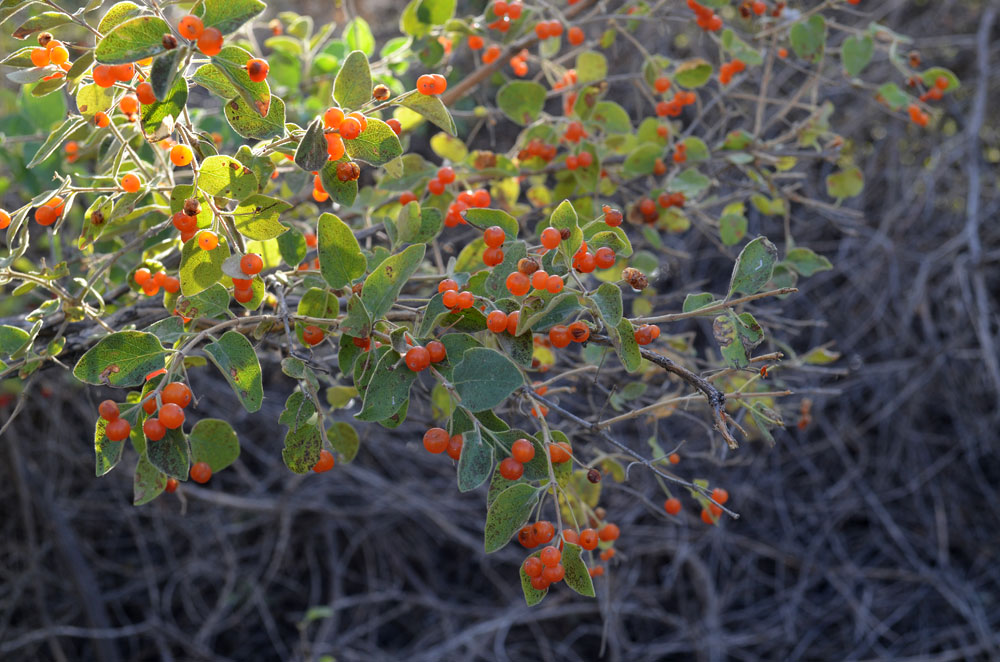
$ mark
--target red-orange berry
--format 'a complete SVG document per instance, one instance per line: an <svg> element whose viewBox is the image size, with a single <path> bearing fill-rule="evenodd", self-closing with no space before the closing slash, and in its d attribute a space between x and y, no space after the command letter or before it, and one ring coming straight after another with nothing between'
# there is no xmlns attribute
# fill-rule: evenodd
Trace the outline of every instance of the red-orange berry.
<svg viewBox="0 0 1000 662"><path fill-rule="evenodd" d="M607 561L614 557L615 553L616 553L614 548L609 548L604 550L600 553L599 558L604 561Z"/></svg>
<svg viewBox="0 0 1000 662"><path fill-rule="evenodd" d="M547 546L541 550L539 557L543 564L549 567L553 567L559 564L561 560L561 554L560 550L553 546Z"/></svg>
<svg viewBox="0 0 1000 662"><path fill-rule="evenodd" d="M599 538L597 531L591 528L588 528L581 531L579 535L579 543L582 548L589 551L594 549L598 546Z"/></svg>
<svg viewBox="0 0 1000 662"><path fill-rule="evenodd" d="M124 419L118 418L107 423L105 429L105 433L108 439L113 442L122 441L128 437L131 431L131 425Z"/></svg>
<svg viewBox="0 0 1000 662"><path fill-rule="evenodd" d="M446 452L450 458L456 461L460 459L462 448L464 444L463 436L459 434L450 437L446 450Z"/></svg>
<svg viewBox="0 0 1000 662"><path fill-rule="evenodd" d="M540 269L531 275L531 286L535 289L540 290L545 289L549 274L543 270Z"/></svg>
<svg viewBox="0 0 1000 662"><path fill-rule="evenodd" d="M240 267L243 272L244 273L251 276L259 274L263 267L263 262L261 256L256 254L251 253L243 256L240 261Z"/></svg>
<svg viewBox="0 0 1000 662"><path fill-rule="evenodd" d="M201 461L194 464L190 470L190 475L191 479L198 483L203 484L208 482L212 475L211 467L205 462Z"/></svg>
<svg viewBox="0 0 1000 662"><path fill-rule="evenodd" d="M511 335L516 335L517 326L519 325L520 311L515 311L509 314L508 313L507 330Z"/></svg>
<svg viewBox="0 0 1000 662"><path fill-rule="evenodd" d="M136 88L136 97L141 104L146 105L154 104L157 100L153 91L152 85L148 82L145 81L138 84Z"/></svg>
<svg viewBox="0 0 1000 662"><path fill-rule="evenodd" d="M331 470L335 464L334 455L325 449L320 450L320 457L319 459L312 469L316 473L322 473Z"/></svg>
<svg viewBox="0 0 1000 662"><path fill-rule="evenodd" d="M540 575L539 577L531 578L530 583L532 587L536 590L543 591L548 589L550 585L550 582Z"/></svg>
<svg viewBox="0 0 1000 662"><path fill-rule="evenodd" d="M124 95L119 102L119 108L121 112L130 115L138 111L140 102L136 95Z"/></svg>
<svg viewBox="0 0 1000 662"><path fill-rule="evenodd" d="M202 20L196 16L190 15L186 15L178 22L178 32L185 38L189 40L197 40L203 34L204 28Z"/></svg>
<svg viewBox="0 0 1000 662"><path fill-rule="evenodd" d="M140 190L142 184L140 179L134 174L129 173L122 177L120 184L123 190L130 193L134 193Z"/></svg>
<svg viewBox="0 0 1000 662"><path fill-rule="evenodd" d="M504 259L504 253L502 249L498 247L489 247L485 249L483 256L483 261L486 266L492 267L501 264Z"/></svg>
<svg viewBox="0 0 1000 662"><path fill-rule="evenodd" d="M679 454L675 453L671 453L668 457L669 462L672 464L678 464L681 460Z"/></svg>
<svg viewBox="0 0 1000 662"><path fill-rule="evenodd" d="M550 584L562 581L565 575L565 571L564 566L560 563L555 564L557 565L543 567L541 578L549 582Z"/></svg>
<svg viewBox="0 0 1000 662"><path fill-rule="evenodd" d="M498 310L493 310L487 317L487 328L494 333L502 333L507 328L507 315L505 312Z"/></svg>
<svg viewBox="0 0 1000 662"><path fill-rule="evenodd" d="M555 529L551 522L544 520L535 523L532 527L532 531L536 544L547 544L552 540L555 534Z"/></svg>
<svg viewBox="0 0 1000 662"><path fill-rule="evenodd" d="M532 525L525 525L518 531L518 540L520 544L526 548L530 549L538 545L535 539L534 529Z"/></svg>
<svg viewBox="0 0 1000 662"><path fill-rule="evenodd" d="M168 493L174 493L179 485L179 481L174 478L168 478L165 487L165 491Z"/></svg>
<svg viewBox="0 0 1000 662"><path fill-rule="evenodd" d="M588 341L590 334L590 328L584 321L575 321L568 326L569 337L573 342L582 343Z"/></svg>
<svg viewBox="0 0 1000 662"><path fill-rule="evenodd" d="M676 515L680 512L682 508L682 504L680 500L676 498L668 498L664 503L664 509L668 515Z"/></svg>
<svg viewBox="0 0 1000 662"><path fill-rule="evenodd" d="M120 415L119 406L111 399L100 402L98 409L99 415L106 421L110 422L118 419Z"/></svg>
<svg viewBox="0 0 1000 662"><path fill-rule="evenodd" d="M546 284L546 290L553 294L557 294L563 289L564 283L562 277L554 274L548 277Z"/></svg>
<svg viewBox="0 0 1000 662"><path fill-rule="evenodd" d="M261 82L265 80L269 71L269 65L265 60L257 58L249 60L246 64L246 68L250 79L254 82Z"/></svg>
<svg viewBox="0 0 1000 662"><path fill-rule="evenodd" d="M176 166L181 167L189 165L193 159L193 153L190 147L178 144L171 147L170 154L170 161Z"/></svg>
<svg viewBox="0 0 1000 662"><path fill-rule="evenodd" d="M432 341L426 344L426 348L429 354L430 359L432 363L438 363L446 359L446 349L443 343L439 341Z"/></svg>
<svg viewBox="0 0 1000 662"><path fill-rule="evenodd" d="M173 403L166 403L160 409L158 415L160 421L166 427L170 429L175 429L182 426L185 419L185 415L181 407Z"/></svg>
<svg viewBox="0 0 1000 662"><path fill-rule="evenodd" d="M512 457L508 457L499 463L499 471L502 477L508 480L513 481L519 479L523 474L523 465Z"/></svg>
<svg viewBox="0 0 1000 662"><path fill-rule="evenodd" d="M533 444L527 439L518 439L512 444L511 453L511 457L519 463L524 464L531 461L535 455L535 449Z"/></svg>
<svg viewBox="0 0 1000 662"><path fill-rule="evenodd" d="M198 38L197 43L198 48L204 55L211 56L217 55L221 51L223 43L223 37L220 31L215 27L205 29Z"/></svg>
<svg viewBox="0 0 1000 662"><path fill-rule="evenodd" d="M471 308L474 304L475 298L472 292L468 291L464 291L457 294L457 306L461 309L466 309Z"/></svg>
<svg viewBox="0 0 1000 662"><path fill-rule="evenodd" d="M520 272L515 271L508 275L506 282L507 289L515 296L522 296L528 293L530 286L529 278Z"/></svg>
<svg viewBox="0 0 1000 662"><path fill-rule="evenodd" d="M561 235L558 229L551 227L547 227L541 234L541 244L547 249L552 250L558 247L561 241Z"/></svg>
<svg viewBox="0 0 1000 662"><path fill-rule="evenodd" d="M523 568L526 575L532 578L536 578L541 576L544 566L542 561L539 557L531 556L524 561Z"/></svg>
<svg viewBox="0 0 1000 662"><path fill-rule="evenodd" d="M183 408L190 404L192 397L191 389L185 384L181 382L173 382L165 386L161 394L161 400L165 403L171 403Z"/></svg>
<svg viewBox="0 0 1000 662"><path fill-rule="evenodd" d="M598 535L601 541L608 542L613 541L618 539L620 534L620 530L618 526L612 523L608 523L598 531Z"/></svg>
<svg viewBox="0 0 1000 662"><path fill-rule="evenodd" d="M701 512L701 518L703 522L709 525L715 525L717 520L708 509L703 509Z"/></svg>
<svg viewBox="0 0 1000 662"><path fill-rule="evenodd" d="M551 328L548 333L549 339L552 345L557 348L564 348L570 344L571 340L568 327L561 325L556 325Z"/></svg>
<svg viewBox="0 0 1000 662"><path fill-rule="evenodd" d="M417 346L409 349L405 356L405 363L410 370L416 372L422 371L428 368L430 364L430 355L427 349L423 347Z"/></svg>
<svg viewBox="0 0 1000 662"><path fill-rule="evenodd" d="M435 454L439 454L445 451L450 441L447 431L439 427L434 427L426 431L423 437L423 445L428 452Z"/></svg>
<svg viewBox="0 0 1000 662"><path fill-rule="evenodd" d="M506 239L506 236L504 230L498 226L490 226L484 232L484 241L488 247L498 247L502 246Z"/></svg>
<svg viewBox="0 0 1000 662"><path fill-rule="evenodd" d="M217 235L211 231L206 230L198 233L198 244L201 249L207 251L213 250L218 246L219 240Z"/></svg>
<svg viewBox="0 0 1000 662"><path fill-rule="evenodd" d="M309 346L314 346L323 341L325 335L323 330L317 326L313 325L308 325L303 330L303 339Z"/></svg>
<svg viewBox="0 0 1000 662"><path fill-rule="evenodd" d="M572 449L568 443L564 442L558 442L549 446L549 452L552 463L561 463L569 461L572 456Z"/></svg>
<svg viewBox="0 0 1000 662"><path fill-rule="evenodd" d="M152 441L158 441L165 436L167 429L160 419L151 417L145 420L142 427L145 436Z"/></svg>
<svg viewBox="0 0 1000 662"><path fill-rule="evenodd" d="M714 488L711 495L713 500L720 504L724 504L729 500L729 495L727 491L723 488Z"/></svg>

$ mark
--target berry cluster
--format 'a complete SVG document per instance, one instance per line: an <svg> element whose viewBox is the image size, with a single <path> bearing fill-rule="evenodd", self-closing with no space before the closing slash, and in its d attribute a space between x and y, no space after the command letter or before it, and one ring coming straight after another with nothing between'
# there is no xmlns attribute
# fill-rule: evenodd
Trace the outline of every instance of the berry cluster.
<svg viewBox="0 0 1000 662"><path fill-rule="evenodd" d="M411 347L407 352L404 358L405 363L410 370L414 372L419 372L425 370L433 363L438 363L445 360L447 356L445 346L439 341L432 341L427 343L426 347L418 346Z"/></svg>
<svg viewBox="0 0 1000 662"><path fill-rule="evenodd" d="M462 449L464 441L463 436L459 434L449 436L446 430L439 427L435 427L428 430L423 437L423 444L426 450L433 454L440 454L444 452L452 459L456 461L460 459Z"/></svg>
<svg viewBox="0 0 1000 662"><path fill-rule="evenodd" d="M735 59L730 62L724 63L720 66L719 75L719 80L721 85L728 85L731 81L733 76L744 71L746 67L745 63L739 59Z"/></svg>
<svg viewBox="0 0 1000 662"><path fill-rule="evenodd" d="M145 435L150 441L159 441L164 437L168 429L176 429L181 428L185 420L184 408L192 401L192 393L188 386L181 382L171 382L164 387L158 396L150 395L141 405L148 416L144 422L142 428ZM157 408L158 400L161 404Z"/></svg>
<svg viewBox="0 0 1000 662"><path fill-rule="evenodd" d="M470 308L475 304L475 297L471 291L460 291L457 283L452 279L444 279L439 283L438 292L442 294L442 302L444 306L450 309L454 312Z"/></svg>
<svg viewBox="0 0 1000 662"><path fill-rule="evenodd" d="M416 88L419 93L427 96L431 96L443 94L447 88L447 81L443 75L437 74L424 74L417 79Z"/></svg>
<svg viewBox="0 0 1000 662"><path fill-rule="evenodd" d="M34 213L34 219L40 225L45 226L49 226L53 224L61 217L65 210L63 198L59 196L53 196L43 205L37 208Z"/></svg>
<svg viewBox="0 0 1000 662"><path fill-rule="evenodd" d="M139 268L134 272L133 279L137 286L140 287L147 296L153 296L157 294L162 287L167 292L172 294L178 292L180 288L179 280L175 277L169 276L163 271L159 271L153 274L147 268Z"/></svg>
<svg viewBox="0 0 1000 662"><path fill-rule="evenodd" d="M651 343L658 338L660 334L660 326L644 324L634 330L634 336L637 343L642 346L647 345Z"/></svg>
<svg viewBox="0 0 1000 662"><path fill-rule="evenodd" d="M192 15L186 15L178 22L178 32L187 40L197 42L197 47L201 53L207 56L217 55L221 51L224 40L220 30L213 27L205 28L201 19Z"/></svg>
<svg viewBox="0 0 1000 662"><path fill-rule="evenodd" d="M717 32L721 30L723 25L722 19L710 8L700 4L695 0L687 0L687 6L696 14L698 27L705 31Z"/></svg>
<svg viewBox="0 0 1000 662"><path fill-rule="evenodd" d="M691 91L677 91L671 99L658 102L655 109L656 115L660 117L678 117L682 112L684 107L691 105L697 102L697 95Z"/></svg>

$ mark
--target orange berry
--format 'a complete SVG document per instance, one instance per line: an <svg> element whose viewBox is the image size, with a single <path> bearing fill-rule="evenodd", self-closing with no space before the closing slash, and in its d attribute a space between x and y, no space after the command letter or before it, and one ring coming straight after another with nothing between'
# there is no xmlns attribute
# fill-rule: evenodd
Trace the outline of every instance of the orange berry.
<svg viewBox="0 0 1000 662"><path fill-rule="evenodd" d="M604 550L600 553L599 558L604 561L610 560L615 554L615 549L609 548Z"/></svg>
<svg viewBox="0 0 1000 662"><path fill-rule="evenodd" d="M171 162L176 166L181 167L189 165L193 159L193 152L189 146L178 144L171 147L170 158Z"/></svg>
<svg viewBox="0 0 1000 662"><path fill-rule="evenodd" d="M512 444L511 455L517 462L524 464L529 462L535 457L535 447L528 439L518 439Z"/></svg>
<svg viewBox="0 0 1000 662"><path fill-rule="evenodd" d="M553 546L547 546L541 550L539 557L544 565L550 567L555 567L561 562L561 554L560 550Z"/></svg>
<svg viewBox="0 0 1000 662"><path fill-rule="evenodd" d="M48 226L53 224L57 220L58 216L53 208L48 206L43 206L36 209L34 215L36 222L43 226Z"/></svg>
<svg viewBox="0 0 1000 662"><path fill-rule="evenodd" d="M171 477L166 481L165 491L168 493L174 493L179 485L179 481L176 479Z"/></svg>
<svg viewBox="0 0 1000 662"><path fill-rule="evenodd" d="M568 326L568 330L570 338L573 342L582 343L589 339L590 329L586 323L582 321L575 321Z"/></svg>
<svg viewBox="0 0 1000 662"><path fill-rule="evenodd" d="M92 71L92 76L94 83L103 88L111 87L116 81L112 68L108 65L101 64L94 67Z"/></svg>
<svg viewBox="0 0 1000 662"><path fill-rule="evenodd" d="M667 514L672 515L676 515L680 512L682 508L682 504L680 500L676 498L668 498L664 503L664 508Z"/></svg>
<svg viewBox="0 0 1000 662"><path fill-rule="evenodd" d="M254 82L261 82L265 80L269 71L269 64L264 59L254 58L247 62L246 67L249 77Z"/></svg>
<svg viewBox="0 0 1000 662"><path fill-rule="evenodd" d="M508 333L512 335L516 335L516 330L519 323L520 313L518 310L508 314L507 329Z"/></svg>
<svg viewBox="0 0 1000 662"><path fill-rule="evenodd" d="M537 578L541 576L544 566L542 561L539 557L531 556L524 561L523 568L526 575L532 578Z"/></svg>
<svg viewBox="0 0 1000 662"><path fill-rule="evenodd" d="M140 268L136 270L133 276L135 283L140 287L150 280L152 276L149 270L144 268Z"/></svg>
<svg viewBox="0 0 1000 662"><path fill-rule="evenodd" d="M101 402L98 408L99 415L105 420L109 422L119 419L120 413L118 405L112 400L106 400Z"/></svg>
<svg viewBox="0 0 1000 662"><path fill-rule="evenodd" d="M671 453L668 457L669 462L672 464L678 464L681 460L679 454L675 453Z"/></svg>
<svg viewBox="0 0 1000 662"><path fill-rule="evenodd" d="M565 442L558 442L549 446L549 450L550 458L553 463L563 463L569 461L572 456L572 450L569 444Z"/></svg>
<svg viewBox="0 0 1000 662"><path fill-rule="evenodd" d="M63 46L59 45L49 49L50 57L50 62L53 64L62 66L68 62L69 56L69 51Z"/></svg>
<svg viewBox="0 0 1000 662"><path fill-rule="evenodd" d="M430 356L431 363L438 363L446 359L447 355L446 348L442 342L438 341L432 341L426 344L426 348Z"/></svg>
<svg viewBox="0 0 1000 662"><path fill-rule="evenodd" d="M165 386L161 394L161 400L165 403L171 403L183 408L190 404L192 397L192 393L189 387L182 382L172 382Z"/></svg>
<svg viewBox="0 0 1000 662"><path fill-rule="evenodd" d="M240 267L243 272L244 273L251 276L259 274L263 267L263 262L261 256L256 254L250 253L242 257L240 261Z"/></svg>
<svg viewBox="0 0 1000 662"><path fill-rule="evenodd" d="M417 346L409 349L405 356L405 362L408 368L414 372L419 372L427 369L430 365L430 356L428 350L423 347Z"/></svg>
<svg viewBox="0 0 1000 662"><path fill-rule="evenodd" d="M561 241L561 235L558 229L551 227L547 227L541 234L541 244L547 249L552 250L558 247Z"/></svg>
<svg viewBox="0 0 1000 662"><path fill-rule="evenodd" d="M548 521L543 520L535 523L532 527L532 531L536 544L547 544L553 539L555 532L554 526Z"/></svg>
<svg viewBox="0 0 1000 662"><path fill-rule="evenodd" d="M515 296L523 296L530 290L530 282L527 276L519 272L516 271L507 276L506 283L507 289Z"/></svg>
<svg viewBox="0 0 1000 662"><path fill-rule="evenodd" d="M5 229L10 225L11 219L8 213L4 210L0 210L0 230Z"/></svg>
<svg viewBox="0 0 1000 662"><path fill-rule="evenodd" d="M180 427L184 424L185 417L184 413L180 406L174 403L167 403L162 406L159 411L158 416L163 425L170 429L175 429Z"/></svg>
<svg viewBox="0 0 1000 662"><path fill-rule="evenodd" d="M502 246L506 239L506 236L504 230L498 226L490 226L484 232L484 241L487 246L495 248Z"/></svg>
<svg viewBox="0 0 1000 662"><path fill-rule="evenodd" d="M529 549L534 547L538 544L535 540L535 538L533 526L529 525L525 525L518 531L518 541L524 547Z"/></svg>
<svg viewBox="0 0 1000 662"><path fill-rule="evenodd" d="M205 29L198 38L197 44L198 48L204 55L213 56L217 54L221 51L223 43L223 34L216 28L213 27Z"/></svg>
<svg viewBox="0 0 1000 662"><path fill-rule="evenodd" d="M728 501L729 497L728 493L725 489L721 488L714 488L711 494L713 500L720 504L724 504Z"/></svg>
<svg viewBox="0 0 1000 662"><path fill-rule="evenodd" d="M320 457L319 459L312 469L316 473L323 473L332 469L335 463L334 456L327 450L323 448L320 452Z"/></svg>
<svg viewBox="0 0 1000 662"><path fill-rule="evenodd" d="M141 104L148 105L155 103L157 100L150 83L145 81L138 84L136 88L136 97Z"/></svg>
<svg viewBox="0 0 1000 662"><path fill-rule="evenodd" d="M33 64L37 67L42 67L47 66L50 62L50 53L48 49L44 48L36 48L31 51L30 58Z"/></svg>
<svg viewBox="0 0 1000 662"><path fill-rule="evenodd" d="M464 444L463 435L452 435L449 440L446 452L450 458L456 461L460 459L462 448Z"/></svg>
<svg viewBox="0 0 1000 662"><path fill-rule="evenodd" d="M129 422L122 418L118 418L107 423L105 429L105 434L109 440L115 442L122 441L130 436L131 428Z"/></svg>
<svg viewBox="0 0 1000 662"><path fill-rule="evenodd" d="M483 55L483 62L486 64L491 64L499 58L501 54L501 50L499 46L495 45L491 45L491 46L487 48Z"/></svg>
<svg viewBox="0 0 1000 662"><path fill-rule="evenodd" d="M204 230L198 234L198 245L203 250L209 251L213 250L218 246L219 240L217 235L213 232L208 230Z"/></svg>
<svg viewBox="0 0 1000 662"><path fill-rule="evenodd" d="M553 294L557 294L563 289L564 283L562 278L558 275L553 274L548 277L546 284L546 290Z"/></svg>
<svg viewBox="0 0 1000 662"><path fill-rule="evenodd" d="M191 479L198 483L203 484L208 482L212 475L212 471L208 463L201 461L203 462L198 462L193 465L190 470L190 475Z"/></svg>
<svg viewBox="0 0 1000 662"><path fill-rule="evenodd" d="M433 454L439 454L445 451L450 441L450 437L445 429L437 427L428 429L423 436L423 444L426 450Z"/></svg>
<svg viewBox="0 0 1000 662"><path fill-rule="evenodd" d="M569 331L567 327L563 325L556 325L551 328L548 333L549 339L552 345L557 348L564 348L569 345L571 341Z"/></svg>
<svg viewBox="0 0 1000 662"><path fill-rule="evenodd" d="M178 32L185 38L189 40L197 40L204 33L204 27L201 19L192 15L186 15L178 22Z"/></svg>
<svg viewBox="0 0 1000 662"><path fill-rule="evenodd" d="M591 528L588 528L581 531L579 535L579 545L585 550L590 551L596 548L599 542L599 537L597 531Z"/></svg>
<svg viewBox="0 0 1000 662"><path fill-rule="evenodd" d="M701 512L701 518L703 522L709 525L713 525L716 524L716 517L707 509L703 509Z"/></svg>
<svg viewBox="0 0 1000 662"><path fill-rule="evenodd" d="M570 28L567 34L567 39L572 46L577 46L583 43L585 39L585 34L581 28L575 26Z"/></svg>
<svg viewBox="0 0 1000 662"><path fill-rule="evenodd" d="M134 76L135 70L134 64L129 63L124 64L111 65L111 72L116 81L125 82L131 81Z"/></svg>
<svg viewBox="0 0 1000 662"><path fill-rule="evenodd" d="M618 526L612 523L607 523L604 527L599 530L598 535L601 541L610 542L618 539L620 535L620 531Z"/></svg>
<svg viewBox="0 0 1000 662"><path fill-rule="evenodd" d="M507 315L505 312L498 310L493 310L487 317L487 328L494 333L501 333L506 330L507 322Z"/></svg>
<svg viewBox="0 0 1000 662"><path fill-rule="evenodd" d="M303 330L303 339L309 346L314 346L322 342L325 334L322 329L314 325L308 325Z"/></svg>
<svg viewBox="0 0 1000 662"><path fill-rule="evenodd" d="M536 590L543 591L548 589L551 582L540 576L538 577L531 578L530 583L532 587Z"/></svg>
<svg viewBox="0 0 1000 662"><path fill-rule="evenodd" d="M355 117L347 117L339 124L339 132L342 138L349 140L356 139L362 130L361 124Z"/></svg>
<svg viewBox="0 0 1000 662"><path fill-rule="evenodd" d="M167 429L165 425L158 418L150 417L145 420L142 426L143 431L146 437L152 441L157 441L161 439L165 436Z"/></svg>
<svg viewBox="0 0 1000 662"><path fill-rule="evenodd" d="M518 480L523 474L523 464L511 457L508 457L501 461L498 468L502 477L508 480L513 481Z"/></svg>
<svg viewBox="0 0 1000 662"><path fill-rule="evenodd" d="M141 180L134 174L129 173L125 175L120 182L122 189L129 193L133 193L138 192L142 184Z"/></svg>
<svg viewBox="0 0 1000 662"><path fill-rule="evenodd" d="M540 290L545 289L549 275L543 270L540 269L531 275L531 284L534 289Z"/></svg>
<svg viewBox="0 0 1000 662"><path fill-rule="evenodd" d="M324 126L327 128L337 129L343 121L345 117L343 110L337 107L331 107L323 114Z"/></svg>

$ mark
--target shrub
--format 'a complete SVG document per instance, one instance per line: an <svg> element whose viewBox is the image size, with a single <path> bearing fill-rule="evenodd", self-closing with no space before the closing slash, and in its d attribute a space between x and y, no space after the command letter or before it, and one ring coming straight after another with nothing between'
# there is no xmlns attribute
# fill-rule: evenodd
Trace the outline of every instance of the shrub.
<svg viewBox="0 0 1000 662"><path fill-rule="evenodd" d="M416 399L440 423L423 433L423 447L455 462L459 491L488 485L483 544L490 553L516 540L531 552L520 570L526 601L535 605L556 581L590 597L623 532L599 505L602 479L625 480L625 463L638 463L657 476L670 517L682 513L684 494L711 525L727 511L728 491L678 473L681 454L653 439L650 458L612 433L640 417L668 417L682 405L697 404L717 437L736 449L739 435L768 441L792 411L808 426L809 404L778 405L791 392L772 374L838 358L824 346L797 354L779 338L768 353L759 349L770 333L754 316L753 306L794 295L799 280L831 268L827 258L794 241L794 224L860 193L864 179L831 123L837 111L824 90L845 81L889 111L924 128L934 117L933 103L959 86L954 75L903 53L907 39L876 23L866 24L852 0L799 11L774 2L618 3L612 10L581 0L560 9L518 2L469 3L470 16L457 17L455 0L412 0L401 13L401 36L377 48L369 25L356 17L340 30L285 11L265 25L261 0L204 0L186 17L130 3L31 16L13 37L38 40L3 59L20 91L24 120L42 134L2 148L10 159L33 147L27 169L53 174L54 183L0 219L6 240L0 283L12 290L18 316L0 328L0 375L26 379L47 365L75 361L73 375L82 383L119 389L119 397L101 403L94 433L97 475L113 470L129 443L137 457L134 503L143 505L188 479L206 484L240 455L237 434L224 417L188 420L197 399L188 386L187 371L215 365L247 412L260 410L264 394L260 356L279 357L283 373L297 382L278 421L289 428L280 455L293 473L329 472L359 453L358 424L401 427ZM687 292L679 311L665 312L663 262L673 235L702 232L732 263L729 283L715 292ZM574 389L595 381L617 416L574 404ZM654 53L639 37L646 24L668 20L680 30ZM829 201L805 197L795 184L824 170ZM712 322L707 344L668 325L697 317ZM502 130L503 152L487 149L479 129ZM783 233L781 248L764 236L748 237L750 223ZM620 49L642 61L633 71L608 58ZM635 91L638 102L622 104L624 90ZM429 150L413 151L429 135Z"/></svg>

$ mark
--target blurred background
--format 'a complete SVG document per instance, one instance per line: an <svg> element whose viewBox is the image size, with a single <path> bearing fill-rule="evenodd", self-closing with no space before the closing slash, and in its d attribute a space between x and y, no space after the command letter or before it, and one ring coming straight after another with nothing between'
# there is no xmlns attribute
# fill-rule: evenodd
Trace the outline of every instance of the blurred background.
<svg viewBox="0 0 1000 662"><path fill-rule="evenodd" d="M772 327L799 352L829 341L841 360L789 378L789 386L812 400L812 425L778 431L774 448L751 442L728 454L710 445L705 430L690 437L679 472L725 486L740 517L707 528L693 508L667 519L653 478L636 467L625 484L604 480L603 502L623 531L618 555L590 601L559 587L537 608L525 608L516 572L524 553L515 544L487 558L482 551L483 492L457 493L452 466L423 452L419 438L431 416L426 406L413 407L411 424L394 431L365 425L359 459L324 476L294 476L281 463L278 415L293 384L269 363L264 409L252 417L235 408L229 388L206 369L191 373L204 412L225 411L241 436L242 459L204 488L189 486L134 509L129 457L109 476L93 478L93 415L105 392L75 385L67 371L39 373L23 410L0 441L0 660L406 660L910 660L1000 660L1000 462L998 458L1000 241L998 181L1000 156L1000 29L996 2L887 0L860 4L876 20L912 38L924 61L952 68L964 83L959 93L946 97L943 120L931 132L902 121L846 84L828 88L839 112L832 122L850 142L868 184L844 209L793 211L796 239L830 258L836 268L803 281L799 295L761 307ZM370 20L380 44L396 35L400 0L355 0L338 9L329 3L282 0L271 6L314 16L317 24L357 13ZM45 173L24 173L16 143L0 144L0 207L13 208L46 185ZM675 260L656 286L678 308L688 282L719 283L728 279L727 260ZM0 87L0 125L4 134L34 133L12 82ZM694 254L717 249L695 231L673 238L671 247ZM817 166L802 194L822 198L827 166ZM779 222L752 214L750 233L781 235ZM8 384L0 398L0 425L8 421L15 404ZM614 46L609 57L623 67L637 66L627 46ZM641 421L622 439L638 448L650 434ZM649 25L642 36L647 45L668 38L667 26ZM0 295L0 316L14 314L20 304ZM692 320L671 330L707 333L703 323Z"/></svg>

